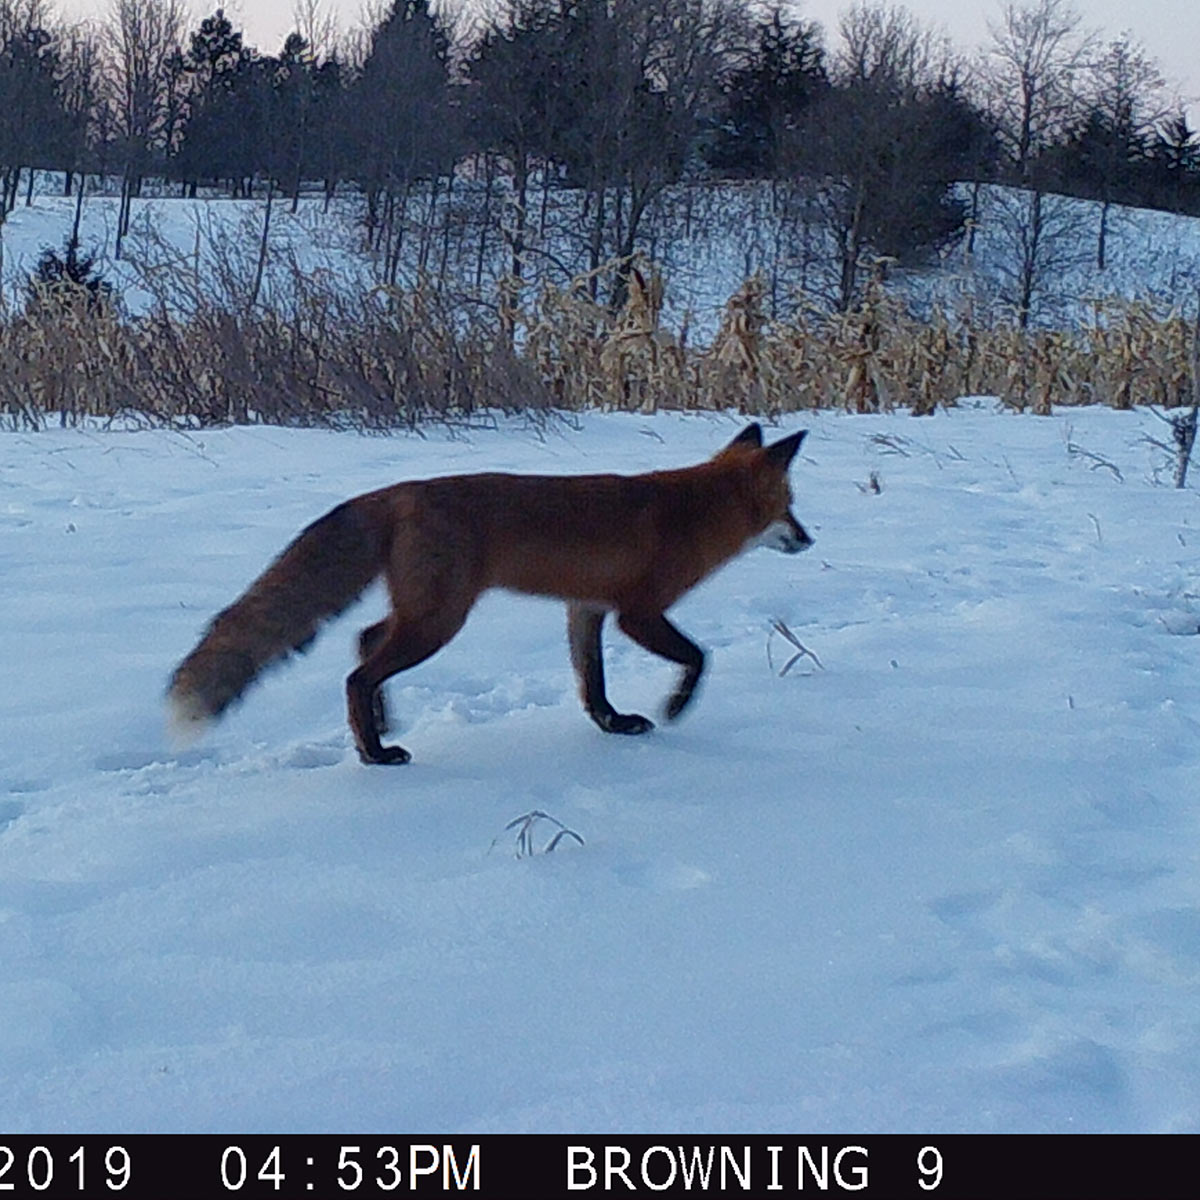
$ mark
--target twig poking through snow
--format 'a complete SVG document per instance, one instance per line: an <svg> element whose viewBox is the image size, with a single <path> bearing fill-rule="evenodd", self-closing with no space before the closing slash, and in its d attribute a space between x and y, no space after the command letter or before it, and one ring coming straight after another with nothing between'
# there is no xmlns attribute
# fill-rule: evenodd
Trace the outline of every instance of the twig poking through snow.
<svg viewBox="0 0 1200 1200"><path fill-rule="evenodd" d="M533 810L510 821L505 827L506 832L517 829L515 857L519 859L533 856L539 852L533 842L533 830L538 821L545 820L556 826L558 830L540 852L546 854L553 852L565 837L571 837L581 845L586 844L581 836L550 815L540 810ZM499 835L492 843L488 851L494 850L499 840Z"/></svg>
<svg viewBox="0 0 1200 1200"><path fill-rule="evenodd" d="M812 660L819 669L824 670L824 666L814 652L805 647L781 619L776 618L771 621L772 631L778 633L788 641L797 651L777 673L780 678L784 677L799 660L806 657ZM775 670L771 652L771 640L768 636L767 648L768 665L773 672Z"/></svg>
<svg viewBox="0 0 1200 1200"><path fill-rule="evenodd" d="M909 451L905 448L910 444L909 440L899 435L892 435L881 433L875 433L870 436L869 441L878 448L881 453L899 455L905 457L910 457Z"/></svg>
<svg viewBox="0 0 1200 1200"><path fill-rule="evenodd" d="M1124 482L1123 475L1116 465L1102 456L1089 451L1072 441L1067 442L1067 451L1069 456L1081 458L1087 460L1091 465L1091 470L1105 469L1111 472L1117 481Z"/></svg>

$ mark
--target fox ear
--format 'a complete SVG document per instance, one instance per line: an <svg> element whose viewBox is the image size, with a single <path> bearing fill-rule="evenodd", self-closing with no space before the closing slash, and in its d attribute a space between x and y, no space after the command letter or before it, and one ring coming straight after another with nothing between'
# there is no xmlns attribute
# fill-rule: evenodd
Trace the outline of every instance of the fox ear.
<svg viewBox="0 0 1200 1200"><path fill-rule="evenodd" d="M807 434L808 430L801 430L786 437L768 446L765 452L767 462L778 469L783 470L787 469Z"/></svg>
<svg viewBox="0 0 1200 1200"><path fill-rule="evenodd" d="M756 449L762 446L763 438L761 425L756 422L750 424L737 435L720 453L738 449Z"/></svg>

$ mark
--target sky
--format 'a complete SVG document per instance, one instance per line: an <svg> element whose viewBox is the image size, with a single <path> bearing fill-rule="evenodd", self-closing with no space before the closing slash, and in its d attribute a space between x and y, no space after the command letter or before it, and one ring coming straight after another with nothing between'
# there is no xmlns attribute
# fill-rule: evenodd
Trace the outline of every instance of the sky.
<svg viewBox="0 0 1200 1200"><path fill-rule="evenodd" d="M1200 66L1197 62L1197 49L1200 45L1200 5L1193 0L1143 0L1132 8L1127 0L1077 0L1074 6L1082 16L1086 26L1113 37L1127 30L1156 58L1171 89L1196 112L1200 97ZM1001 12L1001 0L978 3L971 0L912 0L904 6L927 22L941 26L962 50L973 50L988 39L987 24ZM193 11L200 18L222 5L229 14L238 14L249 41L264 50L276 51L293 25L294 0L188 0ZM819 21L827 30L827 42L834 42L838 14L848 6L847 0L803 0L798 9L803 16ZM335 14L344 30L360 23L366 0L321 0L325 7ZM110 8L110 0L58 0L62 10L100 16Z"/></svg>

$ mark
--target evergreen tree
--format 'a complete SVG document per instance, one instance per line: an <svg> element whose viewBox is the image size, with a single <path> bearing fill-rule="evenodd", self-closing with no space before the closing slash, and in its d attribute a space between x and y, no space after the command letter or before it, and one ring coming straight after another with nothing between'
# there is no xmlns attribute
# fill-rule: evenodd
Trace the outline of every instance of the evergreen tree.
<svg viewBox="0 0 1200 1200"><path fill-rule="evenodd" d="M244 154L235 143L244 143L245 114L241 103L252 89L245 86L255 55L244 44L242 31L236 31L222 9L217 9L214 15L203 20L198 30L191 34L183 65L189 77L188 91L190 115L184 128L177 157L178 171L189 181L192 194L200 180L234 179L241 183Z"/></svg>
<svg viewBox="0 0 1200 1200"><path fill-rule="evenodd" d="M11 210L16 201L21 170L26 167L32 170L56 167L69 136L70 122L62 103L59 87L62 70L56 40L48 30L36 25L15 28L0 48L0 214Z"/></svg>
<svg viewBox="0 0 1200 1200"><path fill-rule="evenodd" d="M724 111L719 129L705 157L715 169L739 175L775 177L782 167L781 152L788 131L796 127L807 107L828 88L820 26L812 22L789 22L778 5L755 28L756 44L747 62L732 75L724 95Z"/></svg>
<svg viewBox="0 0 1200 1200"><path fill-rule="evenodd" d="M273 175L292 196L294 210L299 198L300 184L310 166L311 125L315 98L313 60L308 43L297 31L289 34L279 55L274 77L276 136L268 149Z"/></svg>
<svg viewBox="0 0 1200 1200"><path fill-rule="evenodd" d="M528 212L529 181L536 161L548 161L556 129L566 122L569 103L559 80L562 68L568 0L513 0L503 20L489 26L469 62L470 96L469 119L475 148L502 155L511 170L514 203L510 271L515 279L523 276Z"/></svg>
<svg viewBox="0 0 1200 1200"><path fill-rule="evenodd" d="M1172 211L1200 215L1200 134L1189 126L1186 115L1179 113L1169 118L1161 124L1151 140L1148 155L1154 193L1160 205Z"/></svg>
<svg viewBox="0 0 1200 1200"><path fill-rule="evenodd" d="M456 140L448 90L449 34L428 0L395 0L371 34L369 50L359 75L350 88L346 100L353 115L350 149L355 174L367 195L369 224L374 234L389 243L387 275L391 278L398 264L400 224L395 220L397 200L402 210L413 181L424 179L436 182L455 158Z"/></svg>
<svg viewBox="0 0 1200 1200"><path fill-rule="evenodd" d="M39 314L78 311L81 305L86 312L97 313L111 300L112 285L105 280L95 264L95 256L81 252L78 236L73 233L67 237L62 255L52 248L45 248L27 282L26 297L28 310Z"/></svg>
<svg viewBox="0 0 1200 1200"><path fill-rule="evenodd" d="M349 142L353 119L347 103L348 87L346 69L337 57L331 56L320 63L313 71L310 129L306 158L313 177L325 180L326 204L331 199L338 181L347 175L350 169Z"/></svg>

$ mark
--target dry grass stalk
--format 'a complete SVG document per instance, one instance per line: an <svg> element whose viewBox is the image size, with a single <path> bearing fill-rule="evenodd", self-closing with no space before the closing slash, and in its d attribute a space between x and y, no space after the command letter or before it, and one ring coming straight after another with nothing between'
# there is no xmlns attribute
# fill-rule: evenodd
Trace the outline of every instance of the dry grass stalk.
<svg viewBox="0 0 1200 1200"><path fill-rule="evenodd" d="M261 303L247 304L246 264L228 259L201 265L198 254L146 268L142 285L155 297L151 316L133 319L68 292L0 316L0 422L19 427L97 418L203 425L258 421L383 429L430 420L456 421L493 410L730 408L769 415L806 408L842 407L859 413L904 409L926 414L964 394L992 394L1017 411L1048 412L1055 406L1089 403L1174 408L1193 403L1193 326L1180 314L1143 302L1097 302L1087 326L1069 330L1020 330L1014 323L983 323L969 307L918 322L877 279L856 311L834 315L802 303L788 320L768 323L764 314L765 282L750 278L728 299L717 336L703 348L661 325L665 282L648 262L609 265L563 287L545 286L522 305L516 286L502 283L497 305L466 308L426 279L407 289L387 287L357 293L336 277L283 263ZM616 313L594 300L624 270L628 280Z"/></svg>
<svg viewBox="0 0 1200 1200"><path fill-rule="evenodd" d="M664 296L664 282L661 273L634 265L629 270L624 303L614 319L599 353L599 364L610 406L652 412L661 407L685 407L688 382L683 348L677 340L659 327Z"/></svg>
<svg viewBox="0 0 1200 1200"><path fill-rule="evenodd" d="M764 356L764 329L766 321L763 305L766 289L765 281L760 274L746 281L727 301L718 332L702 363L701 376L702 407L737 407L740 411L758 413L770 411L773 406L771 400L779 394L778 375L774 367Z"/></svg>

